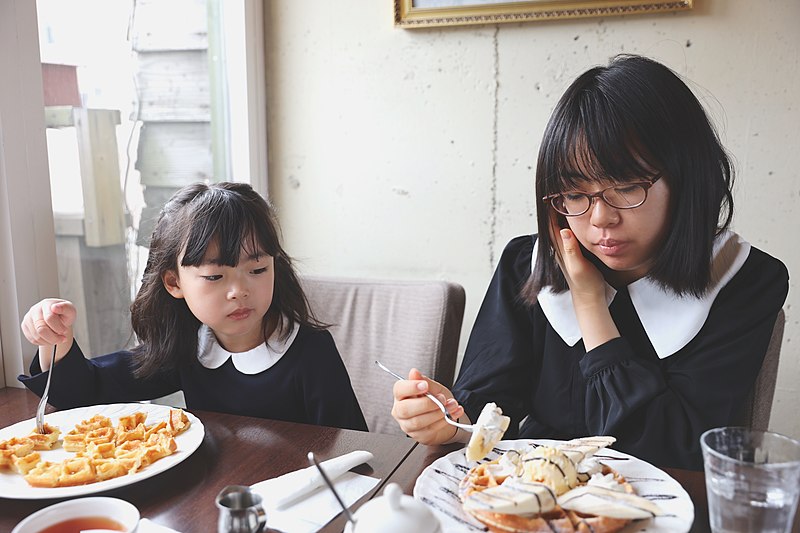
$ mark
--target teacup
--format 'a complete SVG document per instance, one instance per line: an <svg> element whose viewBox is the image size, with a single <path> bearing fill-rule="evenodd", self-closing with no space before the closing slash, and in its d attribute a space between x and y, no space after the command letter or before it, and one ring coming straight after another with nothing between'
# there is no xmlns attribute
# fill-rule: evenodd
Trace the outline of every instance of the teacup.
<svg viewBox="0 0 800 533"><path fill-rule="evenodd" d="M74 526L74 532L93 529L103 529L125 533L136 533L140 517L138 509L129 502L115 498L103 497L88 497L75 499L61 502L42 509L32 514L23 520L13 529L11 533L42 533L55 526L62 525L58 531L71 531L63 528Z"/></svg>

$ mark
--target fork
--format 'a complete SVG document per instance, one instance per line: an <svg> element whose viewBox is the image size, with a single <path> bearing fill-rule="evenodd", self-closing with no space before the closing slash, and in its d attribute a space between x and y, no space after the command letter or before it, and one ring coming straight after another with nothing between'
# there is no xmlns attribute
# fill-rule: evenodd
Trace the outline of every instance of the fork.
<svg viewBox="0 0 800 533"><path fill-rule="evenodd" d="M54 345L49 369L45 389L37 408L36 417L36 426L38 434L45 434L44 419L44 413L47 403L50 383L54 368L57 345Z"/></svg>
<svg viewBox="0 0 800 533"><path fill-rule="evenodd" d="M453 420L445 407L435 396L429 393L425 393L425 396L429 398L444 414L447 423L461 429L471 432L475 432L475 425L465 424ZM385 366L380 362L376 360L375 363L379 368L393 376L398 380L403 380L407 379L397 374Z"/></svg>

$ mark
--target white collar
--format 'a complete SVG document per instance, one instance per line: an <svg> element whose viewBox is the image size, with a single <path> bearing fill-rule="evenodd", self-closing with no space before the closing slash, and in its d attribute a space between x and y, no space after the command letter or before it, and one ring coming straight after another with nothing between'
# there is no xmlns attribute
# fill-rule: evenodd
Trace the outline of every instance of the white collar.
<svg viewBox="0 0 800 533"><path fill-rule="evenodd" d="M266 342L246 352L234 353L227 351L221 346L212 330L203 323L198 330L198 360L204 368L215 369L221 366L230 358L235 368L244 374L253 375L264 371L276 364L287 351L295 339L299 330L300 324L296 322L291 333L286 340L282 341L278 338L278 333L277 329Z"/></svg>
<svg viewBox="0 0 800 533"><path fill-rule="evenodd" d="M718 293L740 269L749 255L751 245L735 233L726 230L715 239L712 263L712 283L707 292L700 298L689 295L680 296L672 291L665 289L648 277L642 278L627 286L630 298L647 335L659 358L663 359L679 351L695 337L705 323L711 307ZM573 306L570 292L555 293L548 287L539 292L538 301L551 326L568 345L573 346L582 338ZM606 294L607 306L612 302L617 291L606 283ZM533 249L532 266L536 261L538 238Z"/></svg>

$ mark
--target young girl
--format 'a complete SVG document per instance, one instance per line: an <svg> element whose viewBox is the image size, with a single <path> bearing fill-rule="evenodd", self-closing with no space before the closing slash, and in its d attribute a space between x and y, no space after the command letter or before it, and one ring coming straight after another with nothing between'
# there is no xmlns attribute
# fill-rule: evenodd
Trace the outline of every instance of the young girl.
<svg viewBox="0 0 800 533"><path fill-rule="evenodd" d="M698 438L705 429L735 423L761 366L775 321L788 291L788 272L783 264L727 230L732 214L732 172L730 162L698 100L676 74L657 62L638 56L623 56L581 75L565 92L548 123L541 146L536 173L538 235L513 238L504 251L473 328L458 379L452 392L412 370L408 380L395 383L393 414L403 430L422 443L432 444L465 438L444 422L440 411L420 393L430 391L446 401L451 415L474 420L486 402L495 402L513 419L505 438L570 438L592 435L615 435L617 448L658 465L702 469Z"/></svg>
<svg viewBox="0 0 800 533"><path fill-rule="evenodd" d="M183 390L188 408L363 430L368 429L332 336L313 319L290 260L279 242L277 224L268 203L246 184L222 183L213 185L193 184L178 191L164 207L152 237L148 259L141 288L131 308L133 329L140 344L130 351L122 351L86 360L73 336L72 326L77 311L71 302L47 298L30 308L20 325L28 341L39 346L39 356L31 363L31 376L18 377L28 388L41 396L47 377L54 343L57 347L55 377L51 382L49 402L60 408L151 399Z"/></svg>

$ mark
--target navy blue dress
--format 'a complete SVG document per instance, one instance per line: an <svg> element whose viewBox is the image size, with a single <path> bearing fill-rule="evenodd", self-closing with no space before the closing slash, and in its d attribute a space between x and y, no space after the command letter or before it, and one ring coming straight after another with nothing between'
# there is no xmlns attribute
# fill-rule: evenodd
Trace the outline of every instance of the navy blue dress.
<svg viewBox="0 0 800 533"><path fill-rule="evenodd" d="M685 346L667 357L658 357L626 289L618 289L609 309L621 336L586 352L582 339L570 347L554 329L539 304L526 304L520 297L520 290L530 275L535 235L512 239L504 251L477 316L453 393L473 421L487 402L495 402L513 419L505 437L566 439L594 435L610 435L618 438L614 447L659 466L702 469L699 435L708 428L731 424L739 413L761 367L776 317L788 293L788 272L782 262L753 247L740 269L717 295L700 330Z"/></svg>
<svg viewBox="0 0 800 533"><path fill-rule="evenodd" d="M206 410L248 416L367 431L367 425L351 385L349 377L330 333L301 326L295 339L285 354L272 367L251 376L238 371L230 358L220 367L212 369L203 366L195 359L187 366L146 379L135 379L131 372L132 353L126 350L86 360L76 341L65 357L56 364L56 377L51 383L48 402L60 409L99 404L131 402L156 398L182 390L189 410ZM38 357L34 357L30 369L31 377L21 375L18 379L37 395L43 394L47 373L41 373Z"/></svg>

